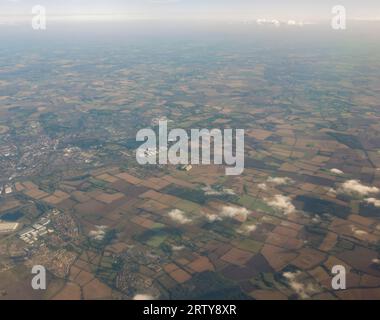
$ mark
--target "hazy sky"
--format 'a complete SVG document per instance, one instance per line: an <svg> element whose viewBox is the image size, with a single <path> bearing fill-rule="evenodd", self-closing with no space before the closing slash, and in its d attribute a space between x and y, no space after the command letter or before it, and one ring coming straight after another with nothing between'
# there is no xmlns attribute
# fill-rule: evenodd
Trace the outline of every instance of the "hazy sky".
<svg viewBox="0 0 380 320"><path fill-rule="evenodd" d="M37 4L46 6L48 16L69 16L78 15L82 16L97 15L112 16L116 18L142 18L157 19L180 18L211 19L255 19L259 18L276 19L294 19L307 21L311 20L330 19L331 15L331 8L335 5L344 5L347 10L348 19L380 19L380 0L0 0L0 16L16 17L30 15L32 7Z"/></svg>

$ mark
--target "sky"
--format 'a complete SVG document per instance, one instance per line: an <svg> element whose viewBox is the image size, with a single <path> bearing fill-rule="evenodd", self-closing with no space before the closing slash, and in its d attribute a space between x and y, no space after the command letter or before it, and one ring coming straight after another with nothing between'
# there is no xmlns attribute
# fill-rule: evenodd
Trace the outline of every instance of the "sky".
<svg viewBox="0 0 380 320"><path fill-rule="evenodd" d="M347 8L347 19L380 20L380 0L0 0L0 17L8 19L26 17L31 14L31 8L36 5L42 5L46 7L48 17L72 18L85 19L91 17L95 19L205 19L211 20L218 19L226 20L243 19L276 19L310 21L330 19L332 6L343 5Z"/></svg>

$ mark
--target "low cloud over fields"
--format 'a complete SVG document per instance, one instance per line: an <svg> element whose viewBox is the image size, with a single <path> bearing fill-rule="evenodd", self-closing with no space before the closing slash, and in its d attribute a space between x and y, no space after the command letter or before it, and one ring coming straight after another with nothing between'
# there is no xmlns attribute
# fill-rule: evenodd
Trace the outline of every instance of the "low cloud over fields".
<svg viewBox="0 0 380 320"><path fill-rule="evenodd" d="M89 232L89 237L95 240L99 241L103 240L106 234L106 226L96 226L96 230L93 230Z"/></svg>
<svg viewBox="0 0 380 320"><path fill-rule="evenodd" d="M208 214L206 215L207 219L211 222L220 221L226 218L236 219L237 220L243 222L247 220L249 212L250 211L243 207L227 206L223 206L218 214Z"/></svg>
<svg viewBox="0 0 380 320"><path fill-rule="evenodd" d="M288 214L295 212L296 210L295 206L291 203L291 198L283 195L276 195L271 199L266 199L267 204L272 207L282 212L287 215Z"/></svg>
<svg viewBox="0 0 380 320"><path fill-rule="evenodd" d="M380 188L367 186L361 183L357 180L350 180L345 182L339 187L338 192L344 194L353 196L357 195L362 196L367 196L371 194L376 194L380 192Z"/></svg>
<svg viewBox="0 0 380 320"><path fill-rule="evenodd" d="M185 213L183 211L176 209L169 211L168 215L172 220L180 224L187 224L191 222L192 222L192 220L186 217Z"/></svg>
<svg viewBox="0 0 380 320"><path fill-rule="evenodd" d="M369 198L365 199L365 202L368 202L366 203L371 204L375 206L375 207L379 207L380 209L380 200L373 198Z"/></svg>

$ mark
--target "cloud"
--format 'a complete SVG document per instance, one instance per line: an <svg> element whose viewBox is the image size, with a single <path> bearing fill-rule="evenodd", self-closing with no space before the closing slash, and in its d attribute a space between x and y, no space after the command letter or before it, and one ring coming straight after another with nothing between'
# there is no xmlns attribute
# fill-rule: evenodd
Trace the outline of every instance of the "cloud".
<svg viewBox="0 0 380 320"><path fill-rule="evenodd" d="M216 214L207 214L206 217L209 222L221 221L222 219L221 217Z"/></svg>
<svg viewBox="0 0 380 320"><path fill-rule="evenodd" d="M335 189L331 188L328 188L330 189L327 189L327 193L333 196L334 196L338 193L337 192Z"/></svg>
<svg viewBox="0 0 380 320"><path fill-rule="evenodd" d="M173 245L171 246L173 251L180 251L186 248L184 247L186 246L179 246Z"/></svg>
<svg viewBox="0 0 380 320"><path fill-rule="evenodd" d="M344 173L344 172L336 168L334 168L329 171L332 173L338 175L343 175Z"/></svg>
<svg viewBox="0 0 380 320"><path fill-rule="evenodd" d="M292 203L290 198L286 196L280 195L275 195L273 199L271 200L265 199L268 205L278 210L283 211L283 213L287 215L288 214L295 212L296 208L295 207Z"/></svg>
<svg viewBox="0 0 380 320"><path fill-rule="evenodd" d="M299 271L295 272L284 272L283 275L288 281L289 285L297 294L301 299L306 299L310 298L310 295L315 293L319 291L317 289L312 283L302 283L300 279L301 275L303 274Z"/></svg>
<svg viewBox="0 0 380 320"><path fill-rule="evenodd" d="M380 200L373 198L368 198L364 200L366 201L364 202L368 202L366 203L371 204L375 206L376 207L380 207Z"/></svg>
<svg viewBox="0 0 380 320"><path fill-rule="evenodd" d="M357 227L352 225L351 228L351 230L355 236L359 237L358 238L363 240L363 237L365 237L369 234L368 233L367 231L358 229Z"/></svg>
<svg viewBox="0 0 380 320"><path fill-rule="evenodd" d="M136 294L133 298L133 300L155 300L155 299L152 295L146 294Z"/></svg>
<svg viewBox="0 0 380 320"><path fill-rule="evenodd" d="M254 224L251 224L247 225L243 225L238 231L238 233L245 234L249 234L253 232L257 229L257 226Z"/></svg>
<svg viewBox="0 0 380 320"><path fill-rule="evenodd" d="M264 191L268 190L267 189L267 185L264 183L262 183L258 185L258 188Z"/></svg>
<svg viewBox="0 0 380 320"><path fill-rule="evenodd" d="M290 184L294 182L293 180L287 177L269 177L267 180L267 182L273 184L277 186Z"/></svg>
<svg viewBox="0 0 380 320"><path fill-rule="evenodd" d="M357 180L351 180L344 182L340 187L338 191L345 194L350 195L355 195L366 196L370 194L375 194L380 192L380 190L376 187L370 187L362 184Z"/></svg>
<svg viewBox="0 0 380 320"><path fill-rule="evenodd" d="M315 224L317 224L321 223L321 217L318 215L314 215L311 221Z"/></svg>
<svg viewBox="0 0 380 320"><path fill-rule="evenodd" d="M223 205L220 215L223 217L236 219L240 221L244 221L246 220L249 213L249 212L246 208L242 207L224 206Z"/></svg>
<svg viewBox="0 0 380 320"><path fill-rule="evenodd" d="M294 183L294 180L288 177L268 177L267 180L267 183L264 183L260 183L258 186L258 188L264 191L267 191L268 189L268 185L266 184L268 183L269 184L273 186L277 186L288 185Z"/></svg>
<svg viewBox="0 0 380 320"><path fill-rule="evenodd" d="M192 222L192 220L186 217L184 212L180 210L176 209L174 209L168 213L168 216L174 221L181 224L187 224L191 222Z"/></svg>
<svg viewBox="0 0 380 320"><path fill-rule="evenodd" d="M359 236L363 236L368 235L368 232L367 232L363 230L354 230L355 235Z"/></svg>
<svg viewBox="0 0 380 320"><path fill-rule="evenodd" d="M221 221L225 218L230 218L235 219L241 222L242 222L246 221L249 213L249 212L250 211L243 207L227 206L223 206L221 209L220 213L216 214L211 214L209 213L205 214L206 217L209 222L212 222Z"/></svg>
<svg viewBox="0 0 380 320"><path fill-rule="evenodd" d="M95 240L97 240L99 241L103 240L106 234L106 231L105 231L107 227L105 226L96 226L96 230L93 230L89 232L89 237Z"/></svg>
<svg viewBox="0 0 380 320"><path fill-rule="evenodd" d="M213 196L230 195L235 195L235 192L231 189L224 188L221 190L216 190L209 186L207 186L202 189L205 193L205 195L209 196Z"/></svg>

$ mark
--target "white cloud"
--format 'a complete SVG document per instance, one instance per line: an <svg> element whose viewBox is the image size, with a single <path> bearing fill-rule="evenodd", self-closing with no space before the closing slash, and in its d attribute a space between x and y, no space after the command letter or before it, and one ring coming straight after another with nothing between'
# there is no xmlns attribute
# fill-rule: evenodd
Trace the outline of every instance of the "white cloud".
<svg viewBox="0 0 380 320"><path fill-rule="evenodd" d="M269 177L267 180L267 182L273 184L277 186L290 184L294 182L293 180L287 177Z"/></svg>
<svg viewBox="0 0 380 320"><path fill-rule="evenodd" d="M355 195L366 196L366 195L379 193L380 191L377 187L370 187L362 184L357 180L350 180L345 182L340 186L340 187L338 191L345 194L350 195Z"/></svg>
<svg viewBox="0 0 380 320"><path fill-rule="evenodd" d="M343 175L344 173L344 172L336 168L334 168L329 171L332 173L338 175Z"/></svg>
<svg viewBox="0 0 380 320"><path fill-rule="evenodd" d="M262 183L258 185L258 188L264 191L268 190L267 189L267 185L264 183Z"/></svg>
<svg viewBox="0 0 380 320"><path fill-rule="evenodd" d="M311 221L315 224L319 224L321 221L321 217L318 215L314 215Z"/></svg>
<svg viewBox="0 0 380 320"><path fill-rule="evenodd" d="M179 246L173 245L171 246L173 251L180 251L186 248L183 246Z"/></svg>
<svg viewBox="0 0 380 320"><path fill-rule="evenodd" d="M365 202L369 203L367 204L372 204L376 207L380 207L380 200L373 198L369 198L365 199Z"/></svg>
<svg viewBox="0 0 380 320"><path fill-rule="evenodd" d="M254 224L250 224L252 225L247 225L243 227L243 228L249 232L254 232L257 228L258 227Z"/></svg>
<svg viewBox="0 0 380 320"><path fill-rule="evenodd" d="M237 219L241 221L245 221L247 218L249 212L246 208L242 207L224 206L223 207L220 215L223 217L233 218Z"/></svg>
<svg viewBox="0 0 380 320"><path fill-rule="evenodd" d="M275 195L273 199L270 200L266 199L267 204L275 209L283 211L285 215L295 212L296 208L295 207L292 203L290 198L286 196L280 195Z"/></svg>
<svg viewBox="0 0 380 320"><path fill-rule="evenodd" d="M231 189L224 188L221 190L216 190L209 186L207 186L202 189L205 193L205 195L212 196L231 195L235 195L235 192Z"/></svg>
<svg viewBox="0 0 380 320"><path fill-rule="evenodd" d="M251 224L247 225L243 225L238 231L238 233L245 234L249 234L253 232L257 229L257 226L254 224Z"/></svg>
<svg viewBox="0 0 380 320"><path fill-rule="evenodd" d="M368 235L368 232L367 232L363 230L358 229L356 226L352 225L351 224L351 229L354 234L355 235L359 237L362 237Z"/></svg>
<svg viewBox="0 0 380 320"><path fill-rule="evenodd" d="M192 220L186 217L184 212L180 210L176 209L174 209L168 213L168 216L174 221L181 224L186 224L191 222Z"/></svg>
<svg viewBox="0 0 380 320"><path fill-rule="evenodd" d="M214 214L206 213L205 216L209 222L212 222L221 221L225 218L230 218L238 220L242 222L246 221L249 213L249 212L250 211L243 207L225 206L224 205L221 209L220 213L216 214Z"/></svg>
<svg viewBox="0 0 380 320"><path fill-rule="evenodd" d="M97 240L99 241L103 240L106 234L106 231L105 231L107 227L105 226L96 226L96 230L93 230L89 232L89 237L95 240Z"/></svg>
<svg viewBox="0 0 380 320"><path fill-rule="evenodd" d="M295 272L287 272L283 273L283 275L288 281L289 285L297 294L301 299L307 299L311 297L309 296L319 291L318 290L312 283L302 283L300 279L302 275L303 274L299 271Z"/></svg>
<svg viewBox="0 0 380 320"><path fill-rule="evenodd" d="M221 217L216 214L207 214L206 217L209 222L221 221L222 219Z"/></svg>
<svg viewBox="0 0 380 320"><path fill-rule="evenodd" d="M363 236L368 235L368 232L367 232L363 230L356 230L354 231L355 235L359 236Z"/></svg>
<svg viewBox="0 0 380 320"><path fill-rule="evenodd" d="M328 189L328 194L335 195L337 194L337 191L335 189L331 188Z"/></svg>

